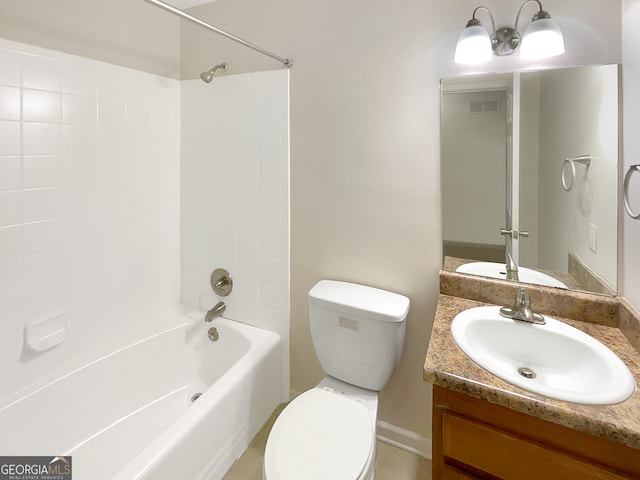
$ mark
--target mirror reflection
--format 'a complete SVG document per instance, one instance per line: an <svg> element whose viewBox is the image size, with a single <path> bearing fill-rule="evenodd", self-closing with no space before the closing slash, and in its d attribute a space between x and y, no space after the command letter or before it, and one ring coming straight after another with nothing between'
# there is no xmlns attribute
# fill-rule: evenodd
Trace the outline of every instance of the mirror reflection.
<svg viewBox="0 0 640 480"><path fill-rule="evenodd" d="M614 295L617 287L617 213L619 96L618 91L619 66L605 65L503 74L471 76L444 79L441 86L442 108L441 170L444 268L473 274Z"/></svg>

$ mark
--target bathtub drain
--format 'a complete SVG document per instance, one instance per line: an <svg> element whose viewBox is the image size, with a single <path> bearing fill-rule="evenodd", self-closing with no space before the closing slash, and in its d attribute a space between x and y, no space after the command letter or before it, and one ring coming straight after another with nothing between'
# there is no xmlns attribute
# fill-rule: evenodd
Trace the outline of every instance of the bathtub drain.
<svg viewBox="0 0 640 480"><path fill-rule="evenodd" d="M219 337L219 333L217 329L218 328L212 327L208 330L208 337L212 342L218 341Z"/></svg>
<svg viewBox="0 0 640 480"><path fill-rule="evenodd" d="M195 393L191 398L191 402L195 402L202 394L203 393Z"/></svg>

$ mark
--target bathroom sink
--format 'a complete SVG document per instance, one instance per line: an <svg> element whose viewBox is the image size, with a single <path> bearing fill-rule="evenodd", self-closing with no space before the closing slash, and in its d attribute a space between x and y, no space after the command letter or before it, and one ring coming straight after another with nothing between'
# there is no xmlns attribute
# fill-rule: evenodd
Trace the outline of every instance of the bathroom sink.
<svg viewBox="0 0 640 480"><path fill-rule="evenodd" d="M555 399L582 404L599 405L615 404L626 400L635 390L635 380L627 367L611 350L589 335L555 319L545 316L546 324L539 325L502 317L499 312L500 307L487 306L469 309L457 314L451 325L451 332L457 344L466 355L483 368L506 381L521 388Z"/></svg>
<svg viewBox="0 0 640 480"><path fill-rule="evenodd" d="M491 278L506 279L506 268L505 264L490 262L472 262L461 265L457 268L455 272L486 276ZM533 269L518 266L518 273L519 281L529 283L560 288L567 289L566 285L560 281L548 275Z"/></svg>

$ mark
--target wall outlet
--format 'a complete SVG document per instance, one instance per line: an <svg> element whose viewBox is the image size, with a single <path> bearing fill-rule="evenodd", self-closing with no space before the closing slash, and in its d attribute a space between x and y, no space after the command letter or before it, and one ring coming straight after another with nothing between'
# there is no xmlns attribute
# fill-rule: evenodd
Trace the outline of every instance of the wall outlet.
<svg viewBox="0 0 640 480"><path fill-rule="evenodd" d="M589 248L592 252L597 253L597 226L593 224L589 223L588 240L588 246Z"/></svg>

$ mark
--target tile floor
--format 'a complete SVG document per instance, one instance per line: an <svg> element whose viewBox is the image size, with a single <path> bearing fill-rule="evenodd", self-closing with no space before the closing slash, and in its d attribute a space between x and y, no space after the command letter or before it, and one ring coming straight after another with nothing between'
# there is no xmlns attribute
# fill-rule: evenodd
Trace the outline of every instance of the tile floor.
<svg viewBox="0 0 640 480"><path fill-rule="evenodd" d="M431 480L431 463L425 459L385 443L378 441L375 476L375 480ZM263 453L269 432L273 423L286 404L282 404L274 413L262 429L254 438L243 454L234 464L222 480L262 480L262 473Z"/></svg>

